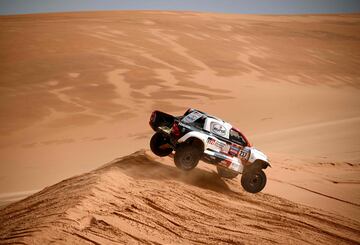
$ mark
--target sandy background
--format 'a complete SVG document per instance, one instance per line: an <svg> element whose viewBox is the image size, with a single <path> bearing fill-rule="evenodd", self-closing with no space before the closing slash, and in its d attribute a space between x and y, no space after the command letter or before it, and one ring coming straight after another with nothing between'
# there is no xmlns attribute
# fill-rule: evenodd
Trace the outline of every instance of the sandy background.
<svg viewBox="0 0 360 245"><path fill-rule="evenodd" d="M265 16L193 13L189 12L123 11L119 12L67 13L0 17L0 198L2 204L9 203L73 175L86 172L114 159L147 147L152 133L148 125L149 114L156 109L179 115L190 106L223 118L241 129L255 146L270 156L273 168L266 170L269 181L263 192L359 221L360 217L360 29L360 15L335 15ZM201 164L211 172L213 167Z"/></svg>

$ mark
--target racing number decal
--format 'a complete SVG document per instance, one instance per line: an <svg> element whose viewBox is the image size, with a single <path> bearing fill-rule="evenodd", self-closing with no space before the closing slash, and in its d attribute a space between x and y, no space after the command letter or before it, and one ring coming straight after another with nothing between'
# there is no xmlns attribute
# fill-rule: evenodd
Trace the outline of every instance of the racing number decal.
<svg viewBox="0 0 360 245"><path fill-rule="evenodd" d="M249 157L249 151L243 150L241 150L239 156L244 159L247 160Z"/></svg>
<svg viewBox="0 0 360 245"><path fill-rule="evenodd" d="M247 159L249 154L249 151L243 150L241 150L239 156L242 158Z"/></svg>

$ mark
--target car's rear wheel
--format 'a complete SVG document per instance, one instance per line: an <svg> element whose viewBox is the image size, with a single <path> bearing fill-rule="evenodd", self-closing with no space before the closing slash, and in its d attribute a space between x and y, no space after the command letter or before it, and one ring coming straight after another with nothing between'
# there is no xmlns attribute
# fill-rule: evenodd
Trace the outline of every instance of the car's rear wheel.
<svg viewBox="0 0 360 245"><path fill-rule="evenodd" d="M256 170L258 171L245 171L242 175L241 180L241 184L244 189L248 192L253 193L255 193L259 192L265 187L267 180L265 173L261 170Z"/></svg>
<svg viewBox="0 0 360 245"><path fill-rule="evenodd" d="M173 149L170 147L169 143L169 138L162 134L158 132L152 136L152 137L150 141L150 147L152 152L156 155L162 157L167 156L172 153Z"/></svg>
<svg viewBox="0 0 360 245"><path fill-rule="evenodd" d="M194 169L197 165L202 155L202 150L195 146L191 144L183 144L185 145L180 145L176 150L174 157L174 161L176 166L180 169L187 171Z"/></svg>
<svg viewBox="0 0 360 245"><path fill-rule="evenodd" d="M238 173L227 169L223 167L217 166L217 171L219 176L225 178L229 179L233 179L237 177L238 175Z"/></svg>

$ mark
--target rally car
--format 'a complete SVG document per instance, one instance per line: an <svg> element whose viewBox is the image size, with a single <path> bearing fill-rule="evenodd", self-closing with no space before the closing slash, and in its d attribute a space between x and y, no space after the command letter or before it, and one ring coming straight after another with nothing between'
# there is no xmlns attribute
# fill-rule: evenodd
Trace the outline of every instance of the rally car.
<svg viewBox="0 0 360 245"><path fill-rule="evenodd" d="M175 165L180 169L186 171L193 170L201 159L207 163L216 165L219 176L226 178L232 179L241 174L241 184L246 191L253 193L259 192L265 187L267 179L263 170L270 166L269 160L267 156L253 147L244 135L230 124L217 117L209 115L196 109L188 109L183 116L173 116L160 111L154 111L151 115L149 124L155 132L150 141L150 148L155 155L162 157L170 155L175 150L174 159Z"/></svg>

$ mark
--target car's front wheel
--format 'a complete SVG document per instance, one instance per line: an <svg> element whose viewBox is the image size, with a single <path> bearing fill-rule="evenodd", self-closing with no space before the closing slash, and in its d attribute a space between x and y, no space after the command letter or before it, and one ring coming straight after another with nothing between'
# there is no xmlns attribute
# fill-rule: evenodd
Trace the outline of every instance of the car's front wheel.
<svg viewBox="0 0 360 245"><path fill-rule="evenodd" d="M180 145L176 150L174 157L174 161L176 166L180 169L187 171L194 169L197 165L200 159L201 159L202 153L201 149L198 148L191 144L183 144L185 145Z"/></svg>
<svg viewBox="0 0 360 245"><path fill-rule="evenodd" d="M150 141L150 147L152 152L156 155L162 157L167 156L172 153L173 149L170 147L169 142L169 138L158 132L156 132L152 137Z"/></svg>
<svg viewBox="0 0 360 245"><path fill-rule="evenodd" d="M265 187L267 180L265 173L261 170L256 170L258 171L245 171L242 175L241 180L241 184L244 189L248 192L253 193L255 193L259 192Z"/></svg>

